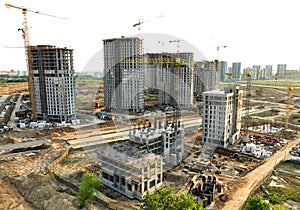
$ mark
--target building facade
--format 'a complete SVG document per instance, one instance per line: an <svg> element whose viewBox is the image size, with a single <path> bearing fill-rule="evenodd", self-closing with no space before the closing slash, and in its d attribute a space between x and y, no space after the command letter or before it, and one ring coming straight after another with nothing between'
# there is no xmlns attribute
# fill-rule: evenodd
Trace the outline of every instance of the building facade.
<svg viewBox="0 0 300 210"><path fill-rule="evenodd" d="M288 65L284 64L278 64L277 67L277 78L285 78L286 74L286 66Z"/></svg>
<svg viewBox="0 0 300 210"><path fill-rule="evenodd" d="M219 82L218 65L217 61L205 61L201 62L195 62L194 67L194 93L195 101L201 101L202 99L202 93L206 91L214 90L218 88Z"/></svg>
<svg viewBox="0 0 300 210"><path fill-rule="evenodd" d="M30 49L31 69L33 77L33 82L34 100L31 106L35 106L36 116L40 119L63 122L64 121L69 121L76 118L75 85L73 61L73 50L65 48L57 48L56 46L44 45L40 45L36 46L31 46Z"/></svg>
<svg viewBox="0 0 300 210"><path fill-rule="evenodd" d="M226 73L228 73L227 70L227 62L225 61L220 61L218 65L218 71L220 79L219 81L223 82L226 81L227 78Z"/></svg>
<svg viewBox="0 0 300 210"><path fill-rule="evenodd" d="M254 80L260 80L262 77L262 73L261 66L259 65L253 65L251 76L251 79Z"/></svg>
<svg viewBox="0 0 300 210"><path fill-rule="evenodd" d="M104 48L104 105L108 110L136 112L143 112L144 106L144 73L142 45L142 41L139 37L119 38L107 39L103 40Z"/></svg>
<svg viewBox="0 0 300 210"><path fill-rule="evenodd" d="M99 165L102 171L101 176L102 182L107 186L117 191L130 198L139 198L145 195L147 191L152 192L161 189L163 185L163 157L159 155L153 153L149 153L146 149L141 150L136 148L138 146L131 142L122 142L114 145L114 147L105 146L100 150L98 151L97 156L99 160Z"/></svg>
<svg viewBox="0 0 300 210"><path fill-rule="evenodd" d="M272 65L266 65L265 68L266 74L266 78L269 79L273 77L273 71L272 73L273 68L272 70Z"/></svg>
<svg viewBox="0 0 300 210"><path fill-rule="evenodd" d="M152 192L155 190L159 190L163 185L163 172L168 168L172 168L182 161L184 153L184 131L179 122L169 123L165 122L163 126L162 122L156 121L152 123L153 127L137 128L130 131L129 138L130 140L114 144L111 146L105 146L98 151L97 155L102 172L101 178L105 185L131 198L139 198L145 195L147 191Z"/></svg>
<svg viewBox="0 0 300 210"><path fill-rule="evenodd" d="M177 106L183 108L191 108L193 101L193 96L192 92L193 88L193 53L187 53L149 53L145 55L145 70L150 71L145 79L145 83L150 87L155 87L158 91L158 104L162 106L166 105L171 106Z"/></svg>
<svg viewBox="0 0 300 210"><path fill-rule="evenodd" d="M241 121L242 99L242 95L243 91L238 88L240 87L227 87L223 90L218 90L208 91L203 93L202 133L202 144L212 145L213 146L226 147L231 144L232 144L240 138Z"/></svg>
<svg viewBox="0 0 300 210"><path fill-rule="evenodd" d="M233 62L232 65L232 70L231 70L233 75L232 78L232 79L236 81L241 80L241 74L240 76L241 72L241 62Z"/></svg>

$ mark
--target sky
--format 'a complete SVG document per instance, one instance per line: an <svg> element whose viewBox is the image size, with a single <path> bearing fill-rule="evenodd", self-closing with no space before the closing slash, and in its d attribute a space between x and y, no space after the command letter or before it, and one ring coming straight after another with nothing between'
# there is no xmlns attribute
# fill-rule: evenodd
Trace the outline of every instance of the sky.
<svg viewBox="0 0 300 210"><path fill-rule="evenodd" d="M11 8L7 9L4 3L8 3L18 6L23 6L32 10L67 18L67 20L45 16L29 12L28 17L31 45L55 45L59 47L66 47L74 49L74 65L76 71L84 71L91 59L96 58L103 47L102 39L147 34L158 34L166 37L175 38L183 43L188 43L201 52L207 60L217 59L227 61L229 68L233 62L241 62L243 68L259 65L264 66L270 63L276 69L277 64L287 64L287 69L299 69L300 61L300 29L299 24L300 16L298 0L281 1L277 0L208 0L188 0L184 1L174 0L153 0L149 1L137 0L115 0L105 1L87 0L83 1L59 0L1 0L0 7L0 25L1 29L0 38L0 70L21 69L26 69L24 48L17 48L23 46L22 34L17 29L22 27L23 16L20 10ZM174 43L165 43L182 51L186 50ZM140 20L144 22L139 29L132 26ZM228 47L221 48L217 54L217 46L224 46ZM143 50L147 52L148 47Z"/></svg>

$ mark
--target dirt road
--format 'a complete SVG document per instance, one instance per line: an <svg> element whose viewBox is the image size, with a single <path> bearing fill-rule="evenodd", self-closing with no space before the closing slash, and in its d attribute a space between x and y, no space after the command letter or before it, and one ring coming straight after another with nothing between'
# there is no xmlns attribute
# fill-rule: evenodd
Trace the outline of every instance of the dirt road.
<svg viewBox="0 0 300 210"><path fill-rule="evenodd" d="M232 199L225 203L225 206L221 209L228 210L237 210L242 209L243 206L248 197L261 183L266 176L273 170L274 166L280 163L280 161L284 159L289 156L289 152L296 144L300 143L300 138L297 139L289 142L289 143L283 150L279 151L278 151L263 164L255 169L249 173L244 177L244 183L245 183L243 187L236 190L232 196Z"/></svg>

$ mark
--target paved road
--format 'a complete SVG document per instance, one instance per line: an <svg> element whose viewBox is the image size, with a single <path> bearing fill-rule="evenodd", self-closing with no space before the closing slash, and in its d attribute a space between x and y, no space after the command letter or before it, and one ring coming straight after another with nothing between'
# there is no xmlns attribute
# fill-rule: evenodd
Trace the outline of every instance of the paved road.
<svg viewBox="0 0 300 210"><path fill-rule="evenodd" d="M115 142L124 140L128 140L130 128L128 126L124 125L124 127L117 127L117 130L107 131L102 132L97 129L96 128L96 132L87 131L87 132L81 134L79 133L78 132L77 139L68 140L68 144L69 144L74 148L86 147L98 145L102 144ZM199 118L197 119L192 119L184 120L183 123L185 127L185 129L193 127L199 127L200 124L201 126L202 121L203 120Z"/></svg>
<svg viewBox="0 0 300 210"><path fill-rule="evenodd" d="M243 206L249 195L251 195L254 190L257 189L265 177L273 170L276 165L280 163L280 161L288 157L289 156L289 152L296 144L300 143L300 138L297 139L289 142L289 144L283 149L277 152L271 157L263 164L247 174L244 178L245 178L244 184L245 182L244 187L237 189L235 193L232 195L232 199L225 203L225 206L221 209L230 210L235 210L242 209Z"/></svg>

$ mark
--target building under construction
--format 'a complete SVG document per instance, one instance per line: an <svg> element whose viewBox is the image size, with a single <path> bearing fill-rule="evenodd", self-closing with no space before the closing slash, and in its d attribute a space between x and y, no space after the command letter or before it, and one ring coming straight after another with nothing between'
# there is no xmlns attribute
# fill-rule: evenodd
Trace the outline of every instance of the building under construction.
<svg viewBox="0 0 300 210"><path fill-rule="evenodd" d="M214 146L225 147L233 143L239 139L241 135L240 131L241 127L242 96L243 92L239 87L225 87L225 90L216 90L208 91L203 93L203 102L202 125L202 143Z"/></svg>
<svg viewBox="0 0 300 210"><path fill-rule="evenodd" d="M184 132L179 122L169 124L165 122L163 126L161 122L155 122L154 127L142 128L135 128L130 133L128 141L117 143L111 146L106 146L100 149L97 154L102 172L101 176L104 184L114 189L131 198L138 198L146 194L147 189L150 193L153 191L161 188L163 180L162 179L163 171L170 166L174 166L182 161L184 153Z"/></svg>
<svg viewBox="0 0 300 210"><path fill-rule="evenodd" d="M30 54L31 70L33 78L33 88L34 100L30 103L35 107L31 110L36 110L36 113L32 113L33 115L38 117L38 119L42 119L50 121L56 121L60 122L65 121L69 121L76 118L75 101L75 85L73 61L73 50L65 48L57 48L56 46L46 45L30 46Z"/></svg>
<svg viewBox="0 0 300 210"><path fill-rule="evenodd" d="M194 85L193 92L195 100L195 102L198 102L202 100L202 96L203 92L208 91L214 90L218 89L219 81L218 66L218 62L216 59L214 62L210 61L195 62L194 67Z"/></svg>
<svg viewBox="0 0 300 210"><path fill-rule="evenodd" d="M109 110L114 110L118 112L126 111L131 112L143 112L144 106L144 72L142 58L142 40L137 37L123 37L121 38L103 39L104 49L104 106Z"/></svg>
<svg viewBox="0 0 300 210"><path fill-rule="evenodd" d="M145 86L149 85L153 90L154 86L158 91L158 104L162 106L163 105L177 106L183 108L190 108L193 102L193 96L192 92L193 88L193 53L186 52L184 53L149 53L145 54L145 67L147 75L145 77Z"/></svg>

